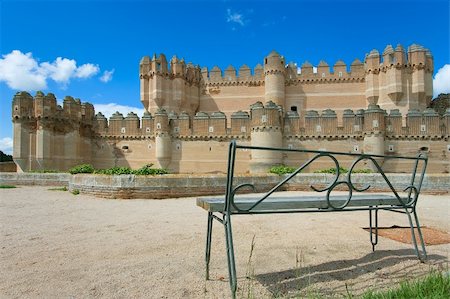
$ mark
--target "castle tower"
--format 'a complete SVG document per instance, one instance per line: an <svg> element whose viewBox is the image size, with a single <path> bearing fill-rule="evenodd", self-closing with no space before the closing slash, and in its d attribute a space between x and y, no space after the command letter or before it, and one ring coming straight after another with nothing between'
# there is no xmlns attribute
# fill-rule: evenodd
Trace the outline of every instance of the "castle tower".
<svg viewBox="0 0 450 299"><path fill-rule="evenodd" d="M375 48L366 56L365 63L365 70L366 74L365 78L366 84L366 99L369 104L377 104L379 97L379 74L380 58L379 53Z"/></svg>
<svg viewBox="0 0 450 299"><path fill-rule="evenodd" d="M264 63L265 89L265 102L273 101L276 105L285 106L285 61L284 57L280 56L276 51L273 51L265 58Z"/></svg>
<svg viewBox="0 0 450 299"><path fill-rule="evenodd" d="M95 115L96 131L97 133L101 135L106 135L108 131L108 122L105 116L100 112L99 112Z"/></svg>
<svg viewBox="0 0 450 299"><path fill-rule="evenodd" d="M19 172L27 171L31 169L33 161L35 158L32 148L34 148L35 137L34 130L34 117L33 98L28 92L17 92L14 97L12 103L12 115L14 136L13 143L13 158Z"/></svg>
<svg viewBox="0 0 450 299"><path fill-rule="evenodd" d="M265 108L261 102L254 103L250 108L251 112L251 146L273 147L278 148L282 147L282 125L279 111L280 107L270 100L265 106ZM266 173L272 166L281 164L283 160L281 152L273 151L269 151L253 150L251 153L250 172L255 173Z"/></svg>
<svg viewBox="0 0 450 299"><path fill-rule="evenodd" d="M364 153L369 154L380 155L384 155L385 151L384 152L385 146L384 142L385 136L385 116L386 112L377 105L373 104L369 104L368 108L364 113L364 142L363 140ZM382 158L375 159L378 163L381 168L384 162ZM377 170L374 164L369 162L368 167L375 171Z"/></svg>
<svg viewBox="0 0 450 299"><path fill-rule="evenodd" d="M411 103L411 108L417 108L423 111L428 105L431 100L432 94L432 77L430 81L430 76L432 76L433 70L433 59L430 51L419 45L413 44L408 49L408 57L409 63L412 69L412 97L415 103Z"/></svg>
<svg viewBox="0 0 450 299"><path fill-rule="evenodd" d="M155 155L158 163L157 167L164 168L168 168L171 162L172 158L172 146L171 137L169 133L170 131L168 115L164 109L159 109L155 114L154 118L155 126L154 124L155 132L155 139L156 151Z"/></svg>

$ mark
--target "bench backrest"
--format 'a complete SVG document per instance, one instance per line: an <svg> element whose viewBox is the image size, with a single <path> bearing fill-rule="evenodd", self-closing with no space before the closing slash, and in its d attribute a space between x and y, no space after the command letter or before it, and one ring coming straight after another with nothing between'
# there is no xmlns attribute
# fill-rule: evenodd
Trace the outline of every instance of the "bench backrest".
<svg viewBox="0 0 450 299"><path fill-rule="evenodd" d="M317 160L323 158L328 158L334 163L335 169L335 176L331 182L325 187L319 188L311 184L310 188L317 192L326 192L326 200L329 202L330 193L339 185L346 185L349 191L348 201L339 207L329 206L333 209L343 209L347 206L351 199L353 191L359 192L363 192L370 189L370 184L359 188L352 181L352 175L357 165L363 161L371 161L391 192L399 201L399 206L410 207L416 205L421 189L424 178L428 160L427 156L421 153L414 157L391 155L376 155L361 153L350 153L309 150L289 148L278 148L238 145L234 139L229 144L226 194L224 210L229 213L233 210L239 213L250 213L259 204L276 191L278 191L294 177ZM241 188L250 188L255 192L257 191L253 183L246 183L234 186L234 176L236 160L236 151L240 149L245 149L253 151L276 151L290 153L303 153L312 156L301 164L295 171L288 175L284 176L282 180L267 192L252 206L248 209L244 210L239 209L234 203L234 197ZM396 159L402 162L410 162L411 166L411 177L408 185L402 190L397 190L387 177L379 163L380 159L387 160ZM354 159L346 175L344 180L340 180L341 170L341 165L340 158L344 156L349 157ZM406 197L398 195L400 191L406 192Z"/></svg>

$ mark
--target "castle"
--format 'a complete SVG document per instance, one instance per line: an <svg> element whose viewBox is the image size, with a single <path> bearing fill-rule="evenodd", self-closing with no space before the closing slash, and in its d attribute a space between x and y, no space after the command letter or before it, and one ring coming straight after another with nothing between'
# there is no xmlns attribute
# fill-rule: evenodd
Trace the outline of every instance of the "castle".
<svg viewBox="0 0 450 299"><path fill-rule="evenodd" d="M107 120L100 112L96 114L92 105L70 97L64 98L63 107L57 105L55 95L38 92L34 97L23 91L14 96L12 107L14 130L14 142L13 157L20 170L51 169L66 170L72 166L83 163L91 163L97 168L108 168L114 166L127 166L135 168L151 163L175 173L193 173L226 172L227 144L232 139L250 145L393 155L414 155L425 151L430 157L429 172L445 173L450 172L450 109L442 116L428 106L432 98L433 57L428 49L418 45L412 45L405 51L401 44L394 48L388 45L381 55L375 49L365 56L364 63L357 59L348 68L344 62L338 61L331 67L322 60L315 69L308 61L299 67L274 51L252 70L244 64L238 71L231 65L223 71L216 67L210 70L196 66L174 56L169 63L164 55L142 58L139 67L141 101L146 110L142 118L132 112L125 116L117 112ZM287 154L248 151L239 153L238 172L266 172L269 167L279 164L295 165L306 157ZM410 170L388 160L383 165L386 171L405 172ZM329 167L329 161L317 162L311 169Z"/></svg>

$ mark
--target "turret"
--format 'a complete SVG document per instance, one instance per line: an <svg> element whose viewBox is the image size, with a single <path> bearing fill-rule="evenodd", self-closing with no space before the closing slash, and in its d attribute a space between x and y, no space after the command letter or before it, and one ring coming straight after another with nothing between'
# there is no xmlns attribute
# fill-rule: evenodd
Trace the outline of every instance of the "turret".
<svg viewBox="0 0 450 299"><path fill-rule="evenodd" d="M369 154L380 155L384 155L384 150L385 146L384 142L385 132L385 116L386 112L377 105L371 104L370 103L368 109L364 113L364 153ZM382 158L378 158L374 160L376 160L380 167L383 165L384 160ZM370 162L368 166L373 169L371 170L377 171L377 168Z"/></svg>
<svg viewBox="0 0 450 299"><path fill-rule="evenodd" d="M172 146L171 137L169 133L170 130L169 125L169 121L167 113L164 109L159 109L155 114L154 120L155 124L155 139L156 151L155 155L160 168L168 168L171 162L172 156Z"/></svg>
<svg viewBox="0 0 450 299"><path fill-rule="evenodd" d="M14 129L13 139L13 157L15 164L16 162L18 172L30 170L32 159L32 152L31 148L34 143L32 132L32 128L34 116L33 103L33 98L29 93L22 91L24 92L17 92L14 97L12 103L13 131Z"/></svg>
<svg viewBox="0 0 450 299"><path fill-rule="evenodd" d="M380 59L379 52L374 48L366 57L365 61L366 83L366 99L369 104L377 104L379 97L379 75Z"/></svg>
<svg viewBox="0 0 450 299"><path fill-rule="evenodd" d="M250 107L251 111L251 145L254 146L271 147L280 148L282 145L282 132L280 115L279 111L280 107L270 100L264 107L261 102L257 102ZM251 153L250 172L255 173L260 173L258 172L266 173L270 167L277 165L282 163L282 157L281 152L269 151L263 151L253 150Z"/></svg>
<svg viewBox="0 0 450 299"><path fill-rule="evenodd" d="M385 49L383 53L383 68L386 73L386 82L387 94L391 101L396 102L400 101L403 96L403 83L404 64L398 63L397 59L403 60L402 48L399 44L394 52L392 45L388 45Z"/></svg>
<svg viewBox="0 0 450 299"><path fill-rule="evenodd" d="M105 116L100 112L99 112L95 115L96 131L97 133L101 135L105 135L107 133L108 129L108 122Z"/></svg>
<svg viewBox="0 0 450 299"><path fill-rule="evenodd" d="M415 102L416 103L412 103L411 108L425 109L428 105L427 101L426 96L425 75L427 71L427 54L427 49L419 45L413 44L408 49L408 59L412 69L412 85L411 89L412 93L412 97Z"/></svg>
<svg viewBox="0 0 450 299"><path fill-rule="evenodd" d="M149 96L150 88L149 90L150 77L149 77L151 69L150 57L149 56L145 56L141 59L139 68L140 70L139 79L140 77L140 99L144 107L148 108L149 106Z"/></svg>
<svg viewBox="0 0 450 299"><path fill-rule="evenodd" d="M284 57L280 56L276 51L273 51L265 58L264 63L265 89L265 102L272 101L278 105L285 106L285 62Z"/></svg>

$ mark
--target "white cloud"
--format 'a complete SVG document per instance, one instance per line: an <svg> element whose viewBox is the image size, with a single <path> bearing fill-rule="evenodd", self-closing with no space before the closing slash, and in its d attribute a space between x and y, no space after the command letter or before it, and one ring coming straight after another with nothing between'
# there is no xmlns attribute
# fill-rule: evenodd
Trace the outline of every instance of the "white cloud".
<svg viewBox="0 0 450 299"><path fill-rule="evenodd" d="M231 9L227 9L227 22L230 22L239 24L242 26L246 25L245 24L244 16L241 14L234 12L231 11Z"/></svg>
<svg viewBox="0 0 450 299"><path fill-rule="evenodd" d="M6 154L11 155L12 155L13 149L13 139L9 137L5 137L0 139L0 151L1 151Z"/></svg>
<svg viewBox="0 0 450 299"><path fill-rule="evenodd" d="M46 89L49 78L65 87L69 84L71 78L87 78L91 77L99 72L100 68L96 65L89 63L78 66L75 60L66 58L58 57L52 62L43 62L39 64L37 60L33 57L31 52L25 54L18 50L13 50L11 53L4 55L0 62L0 82L5 82L11 89L20 90L33 90Z"/></svg>
<svg viewBox="0 0 450 299"><path fill-rule="evenodd" d="M87 78L91 77L96 74L100 71L100 68L96 65L89 63L85 64L84 64L77 68L75 73L75 77L80 78Z"/></svg>
<svg viewBox="0 0 450 299"><path fill-rule="evenodd" d="M135 113L141 118L145 110L144 108L140 108L113 103L109 103L107 104L93 104L95 109L96 113L101 112L106 118L110 118L112 114L116 112L117 111L121 113L125 116L130 112L134 112Z"/></svg>
<svg viewBox="0 0 450 299"><path fill-rule="evenodd" d="M46 75L42 73L42 71L37 62L32 56L32 53L28 53L24 54L18 50L14 50L10 53L5 55L0 60L0 82L5 82L11 89L22 90L24 89L29 90L47 89Z"/></svg>
<svg viewBox="0 0 450 299"><path fill-rule="evenodd" d="M450 64L447 64L438 70L433 80L433 97L437 97L440 93L450 93Z"/></svg>
<svg viewBox="0 0 450 299"><path fill-rule="evenodd" d="M104 74L100 77L100 81L104 82L105 83L106 83L112 80L112 76L113 76L115 70L113 68L111 71L107 71L107 70L102 73Z"/></svg>

